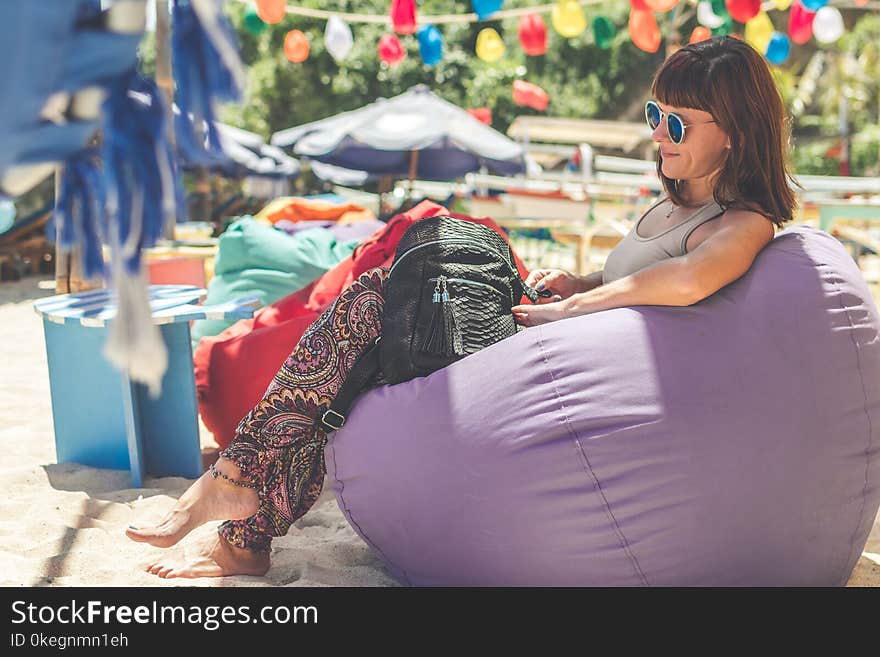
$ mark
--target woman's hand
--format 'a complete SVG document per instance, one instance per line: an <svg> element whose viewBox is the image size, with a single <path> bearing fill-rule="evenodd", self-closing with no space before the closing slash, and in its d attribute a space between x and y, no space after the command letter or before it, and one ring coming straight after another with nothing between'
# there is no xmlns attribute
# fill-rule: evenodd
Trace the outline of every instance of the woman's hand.
<svg viewBox="0 0 880 657"><path fill-rule="evenodd" d="M549 304L569 297L584 290L584 279L570 272L559 269L537 269L532 271L526 279L526 284L539 290L549 289L554 295L550 298L539 298L536 304Z"/></svg>
<svg viewBox="0 0 880 657"><path fill-rule="evenodd" d="M525 326L533 326L592 312L598 309L582 302L581 295L601 286L603 274L601 270L582 277L567 271L558 269L539 269L531 272L525 282L539 290L546 288L555 294L550 298L541 298L534 304L519 305L512 308L515 320Z"/></svg>
<svg viewBox="0 0 880 657"><path fill-rule="evenodd" d="M568 303L557 296L552 299L546 300L542 303L529 305L519 305L511 308L516 322L526 327L530 327L564 319L569 316L568 309Z"/></svg>

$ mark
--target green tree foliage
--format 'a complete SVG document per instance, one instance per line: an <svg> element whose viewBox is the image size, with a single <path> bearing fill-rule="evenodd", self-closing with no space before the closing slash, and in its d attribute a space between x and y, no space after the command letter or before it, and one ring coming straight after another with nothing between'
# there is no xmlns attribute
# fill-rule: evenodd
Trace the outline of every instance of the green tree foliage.
<svg viewBox="0 0 880 657"><path fill-rule="evenodd" d="M880 16L876 13L865 13L852 30L843 36L839 42L840 52L855 65L850 67L842 89L849 99L851 128L854 134L851 143L850 163L853 174L880 176Z"/></svg>
<svg viewBox="0 0 880 657"><path fill-rule="evenodd" d="M853 16L851 26L838 42L813 51L811 59L821 61L821 66L813 66L807 61L797 61L780 71L776 78L788 106L796 116L793 156L794 168L801 173L835 175L840 171L840 159L826 155L828 151L839 144L841 105L846 102L847 129L851 135L849 156L851 175L880 176L880 15L873 13L859 13Z"/></svg>
<svg viewBox="0 0 880 657"><path fill-rule="evenodd" d="M543 16L548 25L548 51L543 57L526 56L519 43L517 18L469 24L439 24L444 40L443 60L431 68L422 63L415 34L400 37L407 52L406 60L390 68L379 60L376 44L389 27L375 24L352 24L355 45L345 61L337 64L323 46L325 21L290 15L278 25L270 25L257 37L243 30L243 7L235 2L227 6L239 34L243 56L250 69L248 98L241 106L225 108L224 119L262 135L359 107L381 97L394 96L417 84L425 84L442 97L462 107L491 107L494 128L504 131L517 115L539 113L512 103L512 83L518 77L543 87L551 97L550 115L574 117L615 117L636 97L646 92L652 74L664 55L640 52L630 41L627 29L628 3L609 2L587 8L588 23L600 13L610 18L620 30L608 50L597 48L590 28L574 39L565 39L552 29L549 13ZM386 15L388 0L307 0L303 5L333 11ZM491 64L482 61L473 53L478 32L485 27L493 27L501 34L507 49L501 61ZM310 39L311 51L308 60L301 64L288 63L283 52L284 35L291 29L301 29ZM473 11L468 0L425 0L418 4L419 15L463 14ZM507 6L523 6L511 1Z"/></svg>
<svg viewBox="0 0 880 657"><path fill-rule="evenodd" d="M543 15L548 27L548 53L538 57L526 56L518 41L518 18L467 24L439 24L445 51L439 64L430 68L421 62L416 35L400 36L408 55L400 65L389 67L378 60L377 46L380 36L390 30L386 24L351 24L355 45L345 61L336 63L324 47L325 20L291 15L254 37L243 26L244 4L232 1L225 6L238 33L243 58L249 69L249 85L245 102L223 108L223 120L266 136L276 131L363 106L377 98L394 96L417 84L425 84L442 97L462 107L491 107L494 127L504 132L516 116L541 113L512 103L512 82L521 78L544 88L552 99L546 114L563 117L640 119L641 103L649 93L651 77L665 56L664 48L671 42L685 43L697 23L692 7L680 5L666 14L656 14L665 41L657 53L644 53L632 44L626 27L630 3L610 0L585 8L588 30L573 39L566 39L553 30L549 14ZM839 96L848 98L851 134L851 172L856 175L879 175L880 139L880 14L856 10L844 12L848 31L837 43L821 47L814 42L794 47L788 63L772 69L786 106L793 113L793 168L803 173L837 174L839 160L824 154L837 142ZM333 11L387 16L389 0L304 0L301 5ZM485 27L494 27L508 47L502 60L492 64L481 61L473 52L478 32ZM284 36L291 29L301 29L310 39L311 54L303 64L289 63L283 53ZM818 51L827 58L816 87L804 107L799 107L799 86L808 64ZM471 13L470 0L420 0L418 15ZM590 24L595 16L606 15L619 28L610 49L600 49L595 43ZM142 44L143 70L148 74L154 69L152 34ZM788 12L770 11L774 24L784 32ZM507 0L505 8L527 5L525 0ZM741 34L744 27L736 22L735 30Z"/></svg>

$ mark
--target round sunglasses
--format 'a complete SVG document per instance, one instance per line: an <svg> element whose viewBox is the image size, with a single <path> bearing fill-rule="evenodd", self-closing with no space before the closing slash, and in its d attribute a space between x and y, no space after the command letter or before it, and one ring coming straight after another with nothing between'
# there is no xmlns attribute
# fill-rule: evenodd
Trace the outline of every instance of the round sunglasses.
<svg viewBox="0 0 880 657"><path fill-rule="evenodd" d="M716 121L712 120L697 123L685 124L681 118L676 113L664 113L655 101L648 101L645 106L645 115L647 123L652 131L656 130L657 126L662 122L664 116L666 116L666 127L669 138L674 144L679 145L684 141L685 135L685 129L693 125L698 125L702 123L713 123Z"/></svg>

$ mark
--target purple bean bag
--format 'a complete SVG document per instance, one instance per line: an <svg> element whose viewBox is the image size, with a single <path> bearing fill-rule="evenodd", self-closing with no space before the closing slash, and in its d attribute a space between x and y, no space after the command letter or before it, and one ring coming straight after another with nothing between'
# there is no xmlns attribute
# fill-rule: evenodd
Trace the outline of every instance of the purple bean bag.
<svg viewBox="0 0 880 657"><path fill-rule="evenodd" d="M360 398L345 428L332 435L325 452L329 481L349 522L402 583L414 585L513 585L572 586L667 585L844 585L859 557L880 504L880 316L860 272L843 247L826 233L798 225L779 234L744 277L695 306L677 308L645 306L612 310L529 329L426 378L372 390Z"/></svg>

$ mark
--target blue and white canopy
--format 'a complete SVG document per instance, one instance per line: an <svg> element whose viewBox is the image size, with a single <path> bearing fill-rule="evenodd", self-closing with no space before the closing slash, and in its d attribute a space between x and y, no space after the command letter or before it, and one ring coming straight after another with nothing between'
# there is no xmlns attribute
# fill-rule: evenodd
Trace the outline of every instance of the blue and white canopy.
<svg viewBox="0 0 880 657"><path fill-rule="evenodd" d="M182 168L188 169L204 164L211 170L230 177L259 176L278 178L294 178L298 176L301 168L299 162L285 153L282 149L268 144L258 134L219 122L214 122L220 150L210 153L209 160L205 158L204 151L190 154L184 146L185 141L179 144L178 154ZM180 120L179 112L175 106L175 120Z"/></svg>
<svg viewBox="0 0 880 657"><path fill-rule="evenodd" d="M442 99L423 85L419 85L392 99L381 99L360 109L274 133L271 144L292 150L294 154L345 168L398 177L409 177L413 151L417 152L415 177L425 180L453 180L484 166L494 173L511 175L525 171L524 154L522 146L471 116L468 112Z"/></svg>

